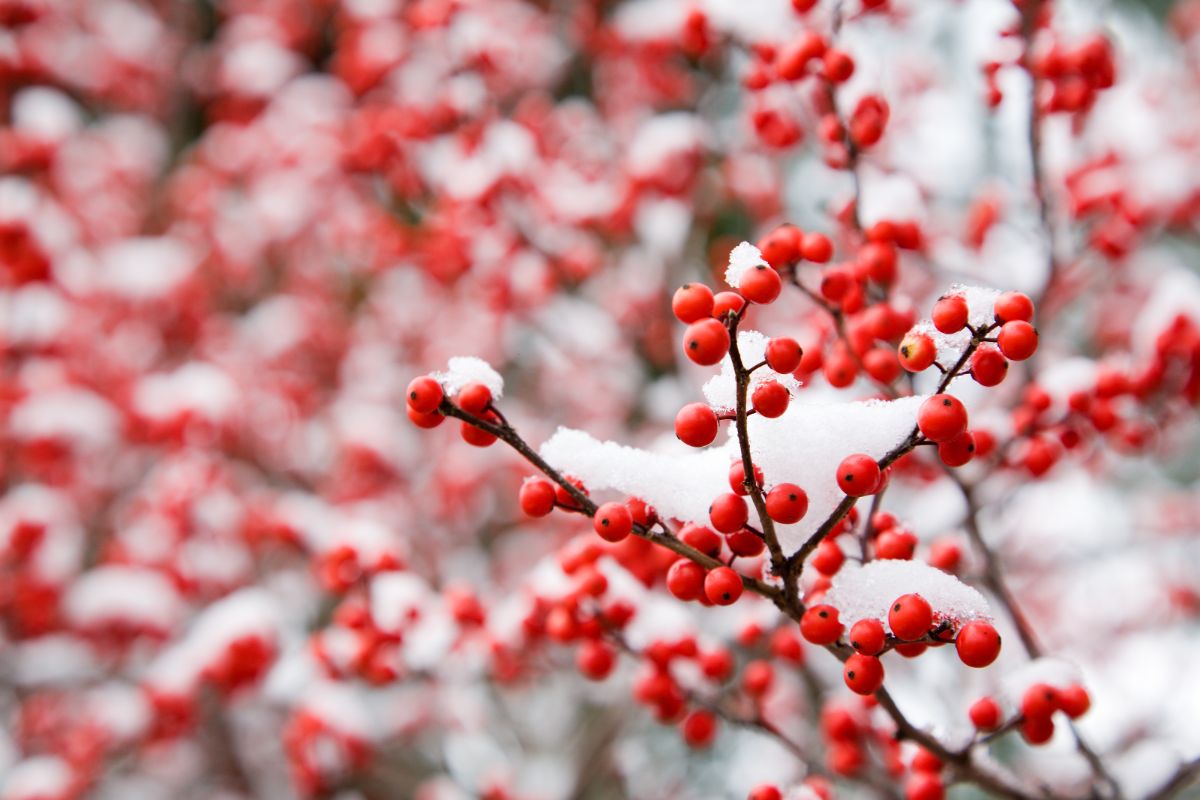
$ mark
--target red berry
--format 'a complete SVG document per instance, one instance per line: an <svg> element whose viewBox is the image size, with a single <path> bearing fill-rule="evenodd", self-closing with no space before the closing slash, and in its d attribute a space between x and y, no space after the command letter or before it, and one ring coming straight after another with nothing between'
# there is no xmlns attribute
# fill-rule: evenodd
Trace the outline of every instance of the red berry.
<svg viewBox="0 0 1200 800"><path fill-rule="evenodd" d="M853 497L859 497L869 495L875 492L879 487L881 479L881 472L875 460L866 454L855 454L847 457L840 463L837 473L837 482L840 489L846 494Z"/></svg>
<svg viewBox="0 0 1200 800"><path fill-rule="evenodd" d="M823 271L821 277L820 292L823 297L833 303L838 303L848 294L855 282L854 277L848 270L840 266L834 266Z"/></svg>
<svg viewBox="0 0 1200 800"><path fill-rule="evenodd" d="M845 661L843 675L846 685L857 694L864 695L872 694L882 686L884 679L884 670L881 662L877 657L854 653Z"/></svg>
<svg viewBox="0 0 1200 800"><path fill-rule="evenodd" d="M680 530L679 537L681 541L702 553L714 558L718 556L721 550L721 539L717 534L707 527L689 523Z"/></svg>
<svg viewBox="0 0 1200 800"><path fill-rule="evenodd" d="M463 387L457 395L456 402L461 409L469 413L478 415L485 411L492 402L493 398L490 389L481 383L470 383Z"/></svg>
<svg viewBox="0 0 1200 800"><path fill-rule="evenodd" d="M937 394L926 399L918 409L917 423L921 433L928 439L938 443L950 440L966 430L968 421L966 409L958 399L948 394Z"/></svg>
<svg viewBox="0 0 1200 800"><path fill-rule="evenodd" d="M747 800L783 800L783 796L780 790L776 786L769 784L762 784L753 788L747 797Z"/></svg>
<svg viewBox="0 0 1200 800"><path fill-rule="evenodd" d="M719 420L715 412L706 404L697 402L686 405L677 414L675 421L675 430L677 438L693 447L703 447L712 443L717 436L719 425Z"/></svg>
<svg viewBox="0 0 1200 800"><path fill-rule="evenodd" d="M729 483L732 491L740 496L746 496L748 491L745 485L746 475L744 465L739 459L731 464L728 476ZM753 479L754 483L761 487L763 480L762 471L757 465L753 465Z"/></svg>
<svg viewBox="0 0 1200 800"><path fill-rule="evenodd" d="M904 786L905 800L943 800L945 794L943 782L936 772L924 771L913 772L907 779Z"/></svg>
<svg viewBox="0 0 1200 800"><path fill-rule="evenodd" d="M850 353L843 348L835 347L830 355L823 364L823 374L830 385L836 388L845 388L851 385L857 376L857 367Z"/></svg>
<svg viewBox="0 0 1200 800"><path fill-rule="evenodd" d="M838 612L835 607L825 604L809 606L802 617L800 623L801 633L805 640L818 645L830 644L838 640L843 631L843 626L838 617Z"/></svg>
<svg viewBox="0 0 1200 800"><path fill-rule="evenodd" d="M799 259L802 237L802 233L794 225L782 225L758 241L757 246L765 260L773 267L777 269L783 268Z"/></svg>
<svg viewBox="0 0 1200 800"><path fill-rule="evenodd" d="M582 644L576 654L576 663L579 670L585 677L591 680L602 680L610 674L616 662L616 656L614 652L609 646L598 640L589 639Z"/></svg>
<svg viewBox="0 0 1200 800"><path fill-rule="evenodd" d="M461 425L460 432L461 438L467 443L477 447L485 447L489 446L495 442L497 437L490 433L474 426L464 421ZM494 422L499 420L487 420Z"/></svg>
<svg viewBox="0 0 1200 800"><path fill-rule="evenodd" d="M1030 323L1019 320L1014 320L1003 324L997 336L997 342L1000 352L1009 359L1016 361L1026 360L1034 354L1038 345L1038 334L1036 330Z"/></svg>
<svg viewBox="0 0 1200 800"><path fill-rule="evenodd" d="M1089 694L1084 687L1078 684L1072 684L1058 691L1058 703L1060 707L1070 718L1075 719L1081 716L1089 710L1091 702Z"/></svg>
<svg viewBox="0 0 1200 800"><path fill-rule="evenodd" d="M960 659L968 666L978 668L986 667L995 661L1001 649L1001 638L993 626L988 623L980 621L972 621L965 624L959 631L955 641L956 649Z"/></svg>
<svg viewBox="0 0 1200 800"><path fill-rule="evenodd" d="M734 660L732 654L727 650L722 648L704 653L700 656L698 663L705 676L714 681L723 681L727 679L734 669Z"/></svg>
<svg viewBox="0 0 1200 800"><path fill-rule="evenodd" d="M729 314L739 314L744 307L747 301L737 292L727 291L717 293L714 297L714 302L712 316L719 320L723 319Z"/></svg>
<svg viewBox="0 0 1200 800"><path fill-rule="evenodd" d="M901 370L900 364L895 353L889 348L877 347L869 350L862 356L864 369L871 378L881 384L891 384L899 377Z"/></svg>
<svg viewBox="0 0 1200 800"><path fill-rule="evenodd" d="M983 697L971 706L968 713L973 725L980 731L992 731L1000 726L1002 718L1002 711L997 701L990 697Z"/></svg>
<svg viewBox="0 0 1200 800"><path fill-rule="evenodd" d="M826 739L833 742L844 741L852 741L858 738L860 731L860 726L854 714L850 709L840 705L827 704L821 709L820 720L822 733Z"/></svg>
<svg viewBox="0 0 1200 800"><path fill-rule="evenodd" d="M1032 320L1034 312L1033 301L1023 293L1015 292L1008 292L999 296L994 304L994 311L995 319L1002 324L1007 322L1016 320L1028 322Z"/></svg>
<svg viewBox="0 0 1200 800"><path fill-rule="evenodd" d="M932 627L933 615L931 605L919 594L907 594L897 598L889 609L888 622L893 634L902 641L913 641L924 637Z"/></svg>
<svg viewBox="0 0 1200 800"><path fill-rule="evenodd" d="M441 385L431 377L425 376L420 376L411 381L407 389L407 402L409 407L422 414L430 414L438 408L444 396Z"/></svg>
<svg viewBox="0 0 1200 800"><path fill-rule="evenodd" d="M666 581L668 590L678 599L688 601L697 599L703 591L705 576L705 569L693 561L682 559L675 562L667 572Z"/></svg>
<svg viewBox="0 0 1200 800"><path fill-rule="evenodd" d="M963 466L971 460L975 451L974 437L970 431L964 431L948 441L939 443L937 447L939 457L944 464L951 467Z"/></svg>
<svg viewBox="0 0 1200 800"><path fill-rule="evenodd" d="M823 77L833 83L844 83L854 74L855 64L852 58L845 52L831 47L825 53L823 63Z"/></svg>
<svg viewBox="0 0 1200 800"><path fill-rule="evenodd" d="M948 295L939 299L932 308L931 319L935 327L941 332L947 334L952 334L962 330L968 323L969 309L965 298L961 295Z"/></svg>
<svg viewBox="0 0 1200 800"><path fill-rule="evenodd" d="M996 348L990 345L982 345L972 355L970 361L971 374L974 380L981 385L987 387L995 386L1002 382L1007 374L1009 363L1003 354Z"/></svg>
<svg viewBox="0 0 1200 800"><path fill-rule="evenodd" d="M1032 745L1042 744L1049 741L1053 737L1055 726L1051 716L1042 717L1026 717L1021 725L1021 732L1026 741Z"/></svg>
<svg viewBox="0 0 1200 800"><path fill-rule="evenodd" d="M743 591L742 581L738 573L728 567L717 567L710 571L704 580L704 591L709 601L717 605L730 605L737 601Z"/></svg>
<svg viewBox="0 0 1200 800"><path fill-rule="evenodd" d="M790 402L790 395L787 389L780 382L773 380L769 380L759 383L754 389L751 396L753 408L765 418L777 418L785 412Z"/></svg>
<svg viewBox="0 0 1200 800"><path fill-rule="evenodd" d="M962 552L958 543L952 539L943 538L936 541L932 544L927 560L929 564L944 571L951 572L955 571L958 567L962 557Z"/></svg>
<svg viewBox="0 0 1200 800"><path fill-rule="evenodd" d="M860 250L858 257L859 263L864 264L871 280L880 285L890 284L895 280L897 272L897 253L895 247L889 244L869 242Z"/></svg>
<svg viewBox="0 0 1200 800"><path fill-rule="evenodd" d="M710 712L702 709L691 712L684 720L681 725L681 733L684 740L690 747L698 749L707 747L713 743L717 730L717 722L715 716Z"/></svg>
<svg viewBox="0 0 1200 800"><path fill-rule="evenodd" d="M838 742L829 748L827 756L827 765L830 772L843 777L850 777L860 772L865 765L866 759L862 748L855 742Z"/></svg>
<svg viewBox="0 0 1200 800"><path fill-rule="evenodd" d="M732 533L742 528L748 520L748 508L745 500L737 494L727 493L717 497L710 506L709 511L710 522L714 529L722 533Z"/></svg>
<svg viewBox="0 0 1200 800"><path fill-rule="evenodd" d="M713 293L708 286L697 283L690 283L682 286L676 290L672 299L672 310L676 317L685 324L690 324L712 316L713 308Z"/></svg>
<svg viewBox="0 0 1200 800"><path fill-rule="evenodd" d="M730 337L725 325L716 319L711 318L690 324L685 333L683 341L684 351L693 362L703 366L711 366L719 363L728 351L730 344Z"/></svg>
<svg viewBox="0 0 1200 800"><path fill-rule="evenodd" d="M435 411L426 414L419 412L410 405L406 407L406 412L411 422L421 428L428 429L435 428L444 422L446 417L439 412Z"/></svg>
<svg viewBox="0 0 1200 800"><path fill-rule="evenodd" d="M765 496L765 503L767 514L772 520L784 524L792 524L800 521L807 514L808 504L808 498L806 492L797 485L789 483L776 484Z"/></svg>
<svg viewBox="0 0 1200 800"><path fill-rule="evenodd" d="M786 337L777 337L768 341L765 350L765 359L769 367L774 371L780 374L789 374L795 372L799 368L803 353L802 349L796 340Z"/></svg>
<svg viewBox="0 0 1200 800"><path fill-rule="evenodd" d="M523 512L532 517L542 517L551 513L555 505L556 494L554 485L550 481L539 478L532 478L524 482L519 491L518 501Z"/></svg>
<svg viewBox="0 0 1200 800"><path fill-rule="evenodd" d="M879 559L902 560L910 560L913 556L917 543L917 537L911 532L900 527L882 532L875 540L875 556Z"/></svg>
<svg viewBox="0 0 1200 800"><path fill-rule="evenodd" d="M1058 709L1058 695L1056 689L1048 684L1038 683L1029 687L1022 696L1021 707L1021 712L1027 719L1034 718L1050 718L1054 711Z"/></svg>
<svg viewBox="0 0 1200 800"><path fill-rule="evenodd" d="M830 576L836 574L845 561L845 554L831 537L821 542L809 562L821 574Z"/></svg>
<svg viewBox="0 0 1200 800"><path fill-rule="evenodd" d="M746 693L752 697L760 698L768 692L774 680L774 669L768 660L755 660L748 663L743 671L742 684Z"/></svg>
<svg viewBox="0 0 1200 800"><path fill-rule="evenodd" d="M883 649L885 645L885 631L882 623L875 619L863 619L855 623L851 628L849 634L849 643L857 651L865 655L878 655Z"/></svg>
<svg viewBox="0 0 1200 800"><path fill-rule="evenodd" d="M917 332L910 332L904 337L898 349L898 355L901 366L911 372L920 372L932 365L936 358L937 350L932 338L926 334Z"/></svg>
<svg viewBox="0 0 1200 800"><path fill-rule="evenodd" d="M779 297L782 287L782 281L778 273L772 267L758 264L742 273L739 283L739 290L744 297L751 302L762 304L769 304Z"/></svg>
<svg viewBox="0 0 1200 800"><path fill-rule="evenodd" d="M624 504L616 502L607 502L598 507L593 517L593 527L597 534L607 541L615 543L621 541L631 534L633 522L631 512Z"/></svg>
<svg viewBox="0 0 1200 800"><path fill-rule="evenodd" d="M804 233L802 244L802 251L804 259L815 263L827 263L833 256L833 245L828 236L815 232Z"/></svg>
<svg viewBox="0 0 1200 800"><path fill-rule="evenodd" d="M756 557L764 551L765 545L764 540L748 529L742 529L726 536L726 543L733 554L743 557Z"/></svg>
<svg viewBox="0 0 1200 800"><path fill-rule="evenodd" d="M802 645L798 636L790 627L780 627L772 634L769 645L772 655L782 660L797 664L803 663L804 655Z"/></svg>

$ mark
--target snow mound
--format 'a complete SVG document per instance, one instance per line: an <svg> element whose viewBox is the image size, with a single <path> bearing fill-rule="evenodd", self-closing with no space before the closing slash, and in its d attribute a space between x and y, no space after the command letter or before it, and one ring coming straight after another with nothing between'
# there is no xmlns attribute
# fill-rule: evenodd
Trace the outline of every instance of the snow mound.
<svg viewBox="0 0 1200 800"><path fill-rule="evenodd" d="M725 273L726 284L734 288L739 288L742 276L748 271L760 265L769 267L758 248L748 242L744 241L733 248L730 254L728 266Z"/></svg>
<svg viewBox="0 0 1200 800"><path fill-rule="evenodd" d="M483 359L467 356L449 358L447 371L434 373L432 377L440 383L447 395L452 396L469 383L481 383L490 390L494 398L499 398L503 395L504 380L495 369Z"/></svg>
<svg viewBox="0 0 1200 800"><path fill-rule="evenodd" d="M926 599L934 609L935 618L948 620L956 624L977 619L990 620L989 605L981 594L952 575L920 561L894 560L876 560L860 566L849 562L836 574L824 601L837 608L842 622L848 626L862 619L874 618L883 622L886 628L889 608L896 598L909 593L917 593Z"/></svg>

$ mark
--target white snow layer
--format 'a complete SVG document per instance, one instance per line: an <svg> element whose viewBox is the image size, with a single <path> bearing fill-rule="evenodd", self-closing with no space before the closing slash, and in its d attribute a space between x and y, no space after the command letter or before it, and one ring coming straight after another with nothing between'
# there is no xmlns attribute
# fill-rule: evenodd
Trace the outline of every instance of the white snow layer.
<svg viewBox="0 0 1200 800"><path fill-rule="evenodd" d="M900 596L911 593L920 594L931 606L937 619L944 619L957 624L976 619L990 619L988 603L978 591L960 581L954 576L921 561L897 560L876 560L862 566L849 562L836 574L824 601L837 608L842 622L848 626L862 619L877 618L888 628L887 619L890 606Z"/></svg>
<svg viewBox="0 0 1200 800"><path fill-rule="evenodd" d="M769 266L758 248L748 242L743 241L731 250L729 261L724 277L727 284L734 288L739 288L742 276L749 270L759 265Z"/></svg>
<svg viewBox="0 0 1200 800"><path fill-rule="evenodd" d="M701 390L712 408L732 410L736 405L736 382L731 358L727 354L721 362L721 373L709 379ZM749 367L764 360L766 347L769 340L764 334L751 330L738 332L738 347L743 364ZM800 382L791 375L782 375L764 367L752 373L750 379L750 391L763 382L774 380L783 384L794 396L800 387Z"/></svg>
<svg viewBox="0 0 1200 800"><path fill-rule="evenodd" d="M447 371L434 373L432 377L440 383L447 394L452 396L469 383L481 383L490 390L494 398L500 398L503 393L503 379L495 369L485 361L477 357L462 356L449 358Z"/></svg>

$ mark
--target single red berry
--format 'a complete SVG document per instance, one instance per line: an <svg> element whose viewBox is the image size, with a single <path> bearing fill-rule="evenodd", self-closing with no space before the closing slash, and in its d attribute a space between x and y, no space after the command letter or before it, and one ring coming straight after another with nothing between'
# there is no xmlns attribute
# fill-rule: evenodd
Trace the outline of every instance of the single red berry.
<svg viewBox="0 0 1200 800"><path fill-rule="evenodd" d="M742 677L743 690L752 697L761 698L768 692L774 680L774 669L769 661L759 659L748 662L743 670Z"/></svg>
<svg viewBox="0 0 1200 800"><path fill-rule="evenodd" d="M869 278L876 283L882 285L889 285L896 279L897 273L898 256L896 249L892 244L869 242L859 251L858 257L859 263L864 264Z"/></svg>
<svg viewBox="0 0 1200 800"><path fill-rule="evenodd" d="M477 447L485 447L489 446L495 442L497 438L495 435L476 427L464 421L461 425L460 432L461 438L467 443ZM489 420L488 421L496 422L499 420Z"/></svg>
<svg viewBox="0 0 1200 800"><path fill-rule="evenodd" d="M862 357L864 369L871 378L879 383L887 385L893 383L900 375L901 367L896 355L890 348L876 347L867 351Z"/></svg>
<svg viewBox="0 0 1200 800"><path fill-rule="evenodd" d="M715 411L705 404L697 402L686 405L676 414L675 427L676 436L686 444L695 447L703 447L712 443L716 438L719 427L719 420Z"/></svg>
<svg viewBox="0 0 1200 800"><path fill-rule="evenodd" d="M931 319L935 327L941 332L947 334L952 334L962 330L968 324L969 310L966 299L961 295L946 295L939 299L932 308Z"/></svg>
<svg viewBox="0 0 1200 800"><path fill-rule="evenodd" d="M888 622L893 634L900 640L910 642L924 637L932 627L933 615L931 606L921 595L913 593L904 595L896 599L889 609Z"/></svg>
<svg viewBox="0 0 1200 800"><path fill-rule="evenodd" d="M700 709L690 713L681 724L681 734L686 744L695 749L705 748L711 745L716 736L717 728L717 721L714 715L706 710Z"/></svg>
<svg viewBox="0 0 1200 800"><path fill-rule="evenodd" d="M608 542L619 542L631 534L633 522L631 512L624 504L616 502L607 502L598 507L593 517L593 525L595 532Z"/></svg>
<svg viewBox="0 0 1200 800"><path fill-rule="evenodd" d="M835 347L823 364L822 371L829 384L836 388L845 388L851 385L857 376L858 369L853 358L845 348Z"/></svg>
<svg viewBox="0 0 1200 800"><path fill-rule="evenodd" d="M411 381L407 389L407 402L409 407L422 414L428 414L434 412L440 404L444 396L442 388L438 382L429 376L420 376Z"/></svg>
<svg viewBox="0 0 1200 800"><path fill-rule="evenodd" d="M579 505L575 499L567 489L560 485L555 485L556 501L559 506L570 509L578 509ZM581 481L568 476L567 481L581 493L587 497L588 491Z"/></svg>
<svg viewBox="0 0 1200 800"><path fill-rule="evenodd" d="M1002 382L1007 374L1009 363L1003 354L996 348L990 345L982 345L971 355L970 366L972 378L981 385L987 387L995 386Z"/></svg>
<svg viewBox="0 0 1200 800"><path fill-rule="evenodd" d="M958 543L952 539L943 538L935 541L931 546L927 560L930 565L947 572L954 572L960 564L962 556L962 550Z"/></svg>
<svg viewBox="0 0 1200 800"><path fill-rule="evenodd" d="M1002 719L1002 711L998 702L990 697L983 697L971 706L968 713L972 724L980 731L992 731L1000 726Z"/></svg>
<svg viewBox="0 0 1200 800"><path fill-rule="evenodd" d="M523 512L532 517L544 517L554 510L556 493L554 485L550 481L540 478L532 478L524 482L519 491L518 501Z"/></svg>
<svg viewBox="0 0 1200 800"><path fill-rule="evenodd" d="M1001 645L1001 637L991 624L980 621L971 621L961 627L955 641L956 649L960 659L965 665L976 668L983 668L994 662L1000 653Z"/></svg>
<svg viewBox="0 0 1200 800"><path fill-rule="evenodd" d="M1003 324L997 336L997 344L1001 353L1009 359L1016 361L1023 361L1032 356L1038 347L1038 334L1036 330L1030 323L1020 320L1013 320Z"/></svg>
<svg viewBox="0 0 1200 800"><path fill-rule="evenodd" d="M734 659L729 650L722 648L702 653L698 661L701 670L708 679L715 681L724 681L731 675L734 667Z"/></svg>
<svg viewBox="0 0 1200 800"><path fill-rule="evenodd" d="M1091 702L1089 694L1084 687L1078 684L1072 684L1058 691L1058 705L1072 719L1078 718L1089 710Z"/></svg>
<svg viewBox="0 0 1200 800"><path fill-rule="evenodd" d="M796 664L803 664L804 656L803 648L799 637L791 627L782 627L775 630L770 639L769 646L771 652L774 657Z"/></svg>
<svg viewBox="0 0 1200 800"><path fill-rule="evenodd" d="M906 779L904 788L905 800L943 800L945 795L944 784L935 771L915 771Z"/></svg>
<svg viewBox="0 0 1200 800"><path fill-rule="evenodd" d="M948 441L942 442L937 445L938 454L940 459L946 466L955 467L963 466L971 460L975 451L974 437L970 431L964 431Z"/></svg>
<svg viewBox="0 0 1200 800"><path fill-rule="evenodd" d="M875 542L875 556L879 559L902 560L909 560L913 557L917 544L917 537L910 531L897 527L880 533Z"/></svg>
<svg viewBox="0 0 1200 800"><path fill-rule="evenodd" d="M784 524L792 524L800 521L807 514L808 504L808 498L806 492L797 485L789 483L776 484L765 496L765 505L768 516L774 521Z"/></svg>
<svg viewBox="0 0 1200 800"><path fill-rule="evenodd" d="M861 726L852 710L842 705L827 703L822 707L820 715L820 723L822 732L825 738L832 742L856 740L860 736Z"/></svg>
<svg viewBox="0 0 1200 800"><path fill-rule="evenodd" d="M747 557L752 558L762 554L765 548L765 541L750 530L744 528L726 536L726 543L732 553L741 557Z"/></svg>
<svg viewBox="0 0 1200 800"><path fill-rule="evenodd" d="M731 314L735 315L741 312L747 302L738 292L724 291L714 295L714 302L712 316L718 320L723 320L727 315Z"/></svg>
<svg viewBox="0 0 1200 800"><path fill-rule="evenodd" d="M606 678L612 671L616 662L616 655L612 649L601 641L590 639L583 642L576 654L576 663L580 673L590 680L600 681Z"/></svg>
<svg viewBox="0 0 1200 800"><path fill-rule="evenodd" d="M968 417L965 407L957 398L947 394L937 394L926 399L918 409L917 423L921 433L928 439L935 442L945 442L957 436L967 429Z"/></svg>
<svg viewBox="0 0 1200 800"><path fill-rule="evenodd" d="M830 47L824 54L822 76L832 83L842 83L848 80L853 75L855 68L855 63L851 56L843 51Z"/></svg>
<svg viewBox="0 0 1200 800"><path fill-rule="evenodd" d="M802 348L795 339L784 337L777 337L768 341L765 350L765 359L769 367L774 371L780 374L790 374L796 371L800 366L803 353Z"/></svg>
<svg viewBox="0 0 1200 800"><path fill-rule="evenodd" d="M774 380L768 380L760 383L754 388L751 397L753 408L765 418L776 418L785 413L790 401L790 394L784 385Z"/></svg>
<svg viewBox="0 0 1200 800"><path fill-rule="evenodd" d="M729 350L730 337L725 325L716 319L711 318L690 324L685 333L683 341L685 353L693 362L703 366L711 366L719 363Z"/></svg>
<svg viewBox="0 0 1200 800"><path fill-rule="evenodd" d="M746 474L744 464L739 460L732 463L728 474L729 483L732 491L740 496L746 496L748 491L745 484L746 480ZM763 479L762 471L757 465L753 465L753 482L761 488Z"/></svg>
<svg viewBox="0 0 1200 800"><path fill-rule="evenodd" d="M688 601L697 599L703 591L705 576L705 569L695 562L684 559L675 562L667 572L666 581L667 586L672 595L681 600Z"/></svg>
<svg viewBox="0 0 1200 800"><path fill-rule="evenodd" d="M834 266L824 270L821 275L820 292L823 297L832 303L839 303L850 291L856 280L850 271L841 266Z"/></svg>
<svg viewBox="0 0 1200 800"><path fill-rule="evenodd" d="M780 226L759 240L757 246L763 257L772 267L779 269L787 266L799 259L801 254L802 232L794 226L785 224Z"/></svg>
<svg viewBox="0 0 1200 800"><path fill-rule="evenodd" d="M712 527L719 532L729 534L741 529L748 520L748 508L746 502L741 496L731 493L719 495L709 507L709 516Z"/></svg>
<svg viewBox="0 0 1200 800"><path fill-rule="evenodd" d="M851 627L849 634L849 643L856 651L865 655L875 656L881 652L885 645L885 630L880 620L868 618L860 620Z"/></svg>
<svg viewBox="0 0 1200 800"><path fill-rule="evenodd" d="M815 232L804 233L802 244L802 253L805 260L817 263L828 263L833 256L833 245L828 236Z"/></svg>
<svg viewBox="0 0 1200 800"><path fill-rule="evenodd" d="M1022 696L1021 705L1021 712L1027 719L1034 718L1044 718L1049 719L1054 712L1059 707L1058 694L1054 687L1044 683L1036 683L1029 687Z"/></svg>
<svg viewBox="0 0 1200 800"><path fill-rule="evenodd" d="M824 575L831 576L837 573L845 561L845 555L836 542L831 538L827 538L818 546L809 563L819 572Z"/></svg>
<svg viewBox="0 0 1200 800"><path fill-rule="evenodd" d="M783 800L782 792L775 786L771 784L760 784L752 789L748 795L746 800Z"/></svg>
<svg viewBox="0 0 1200 800"><path fill-rule="evenodd" d="M1021 724L1022 735L1029 744L1034 745L1044 744L1053 737L1055 726L1051 716L1042 717L1026 717Z"/></svg>
<svg viewBox="0 0 1200 800"><path fill-rule="evenodd" d="M717 605L731 605L739 599L743 591L742 581L738 573L728 567L717 567L710 571L704 580L704 591L709 601Z"/></svg>
<svg viewBox="0 0 1200 800"><path fill-rule="evenodd" d="M456 398L456 402L461 409L469 413L478 415L483 413L492 402L493 398L490 388L480 383L470 383L463 387L459 392Z"/></svg>
<svg viewBox="0 0 1200 800"><path fill-rule="evenodd" d="M855 454L846 457L839 465L837 473L837 482L840 489L846 494L853 497L859 497L869 495L875 492L879 487L881 479L881 472L875 460L866 454Z"/></svg>
<svg viewBox="0 0 1200 800"><path fill-rule="evenodd" d="M899 362L904 369L911 372L920 372L932 365L936 358L937 350L932 338L926 334L918 332L909 332L900 343L898 350Z"/></svg>
<svg viewBox="0 0 1200 800"><path fill-rule="evenodd" d="M802 616L800 623L801 633L805 640L818 645L824 645L836 642L843 632L843 626L838 617L838 612L835 607L825 604L817 604L809 607Z"/></svg>
<svg viewBox="0 0 1200 800"><path fill-rule="evenodd" d="M884 679L884 670L881 662L877 657L854 653L845 661L843 675L845 683L851 690L860 695L871 695L882 686Z"/></svg>
<svg viewBox="0 0 1200 800"><path fill-rule="evenodd" d="M436 410L427 414L420 412L408 405L406 411L408 417L412 423L421 428L430 429L437 427L445 421L446 417Z"/></svg>
<svg viewBox="0 0 1200 800"><path fill-rule="evenodd" d="M713 308L713 292L708 286L697 283L689 283L682 286L676 290L672 299L672 310L676 317L682 322L686 324L697 322L712 316Z"/></svg>
<svg viewBox="0 0 1200 800"><path fill-rule="evenodd" d="M739 291L748 301L760 304L769 304L779 297L782 287L782 281L778 273L772 267L759 264L743 272L739 282Z"/></svg>
<svg viewBox="0 0 1200 800"><path fill-rule="evenodd" d="M713 558L717 557L721 550L721 539L715 532L706 527L689 523L682 528L679 533L680 540L691 547Z"/></svg>
<svg viewBox="0 0 1200 800"><path fill-rule="evenodd" d="M866 757L861 746L856 742L837 742L827 750L827 766L830 772L836 775L844 777L851 777L861 772L866 763Z"/></svg>
<svg viewBox="0 0 1200 800"><path fill-rule="evenodd" d="M895 645L894 649L897 653L906 658L915 658L921 656L928 648L928 644L921 642L913 642L911 643L902 643Z"/></svg>
<svg viewBox="0 0 1200 800"><path fill-rule="evenodd" d="M1027 295L1017 292L1007 292L999 296L994 304L994 311L995 319L1002 324L1011 321L1020 321L1031 322L1034 312L1034 306L1032 301Z"/></svg>

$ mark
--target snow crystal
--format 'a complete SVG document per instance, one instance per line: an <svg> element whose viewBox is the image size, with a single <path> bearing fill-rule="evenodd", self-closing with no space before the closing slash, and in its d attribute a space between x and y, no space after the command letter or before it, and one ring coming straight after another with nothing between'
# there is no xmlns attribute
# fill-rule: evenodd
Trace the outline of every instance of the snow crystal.
<svg viewBox="0 0 1200 800"><path fill-rule="evenodd" d="M73 782L71 769L64 760L51 756L36 756L22 761L11 769L3 783L3 797L7 800L25 800L31 798L59 797L68 795Z"/></svg>
<svg viewBox="0 0 1200 800"><path fill-rule="evenodd" d="M760 265L769 266L762 256L761 252L756 246L744 241L732 249L729 258L729 263L724 276L727 284L734 288L739 288L742 276L749 270Z"/></svg>
<svg viewBox="0 0 1200 800"><path fill-rule="evenodd" d="M83 575L72 585L65 598L66 615L73 625L84 628L103 625L114 621L133 622L162 631L170 631L181 613L181 603L177 590L164 575L154 570L121 566L104 566L92 570Z"/></svg>
<svg viewBox="0 0 1200 800"><path fill-rule="evenodd" d="M494 398L500 398L503 393L503 379L498 372L482 359L475 357L451 357L448 362L448 371L435 373L432 376L440 383L447 394L452 395L470 383L481 383L490 390Z"/></svg>
<svg viewBox="0 0 1200 800"><path fill-rule="evenodd" d="M709 379L701 390L709 403L713 408L732 410L736 405L736 382L731 358L726 354L721 363L721 373ZM738 347L743 364L750 367L764 360L766 347L769 339L764 335L752 329L738 332ZM800 389L800 382L791 375L781 375L768 369L758 369L750 377L751 392L755 386L769 380L775 380L781 383L794 395Z"/></svg>
<svg viewBox="0 0 1200 800"><path fill-rule="evenodd" d="M835 576L824 601L839 609L839 617L848 626L862 619L873 618L882 621L886 627L889 608L899 596L910 593L918 593L930 603L936 617L959 623L975 619L990 619L988 603L979 592L963 583L954 576L920 561L884 559L873 561L861 566L848 562Z"/></svg>

